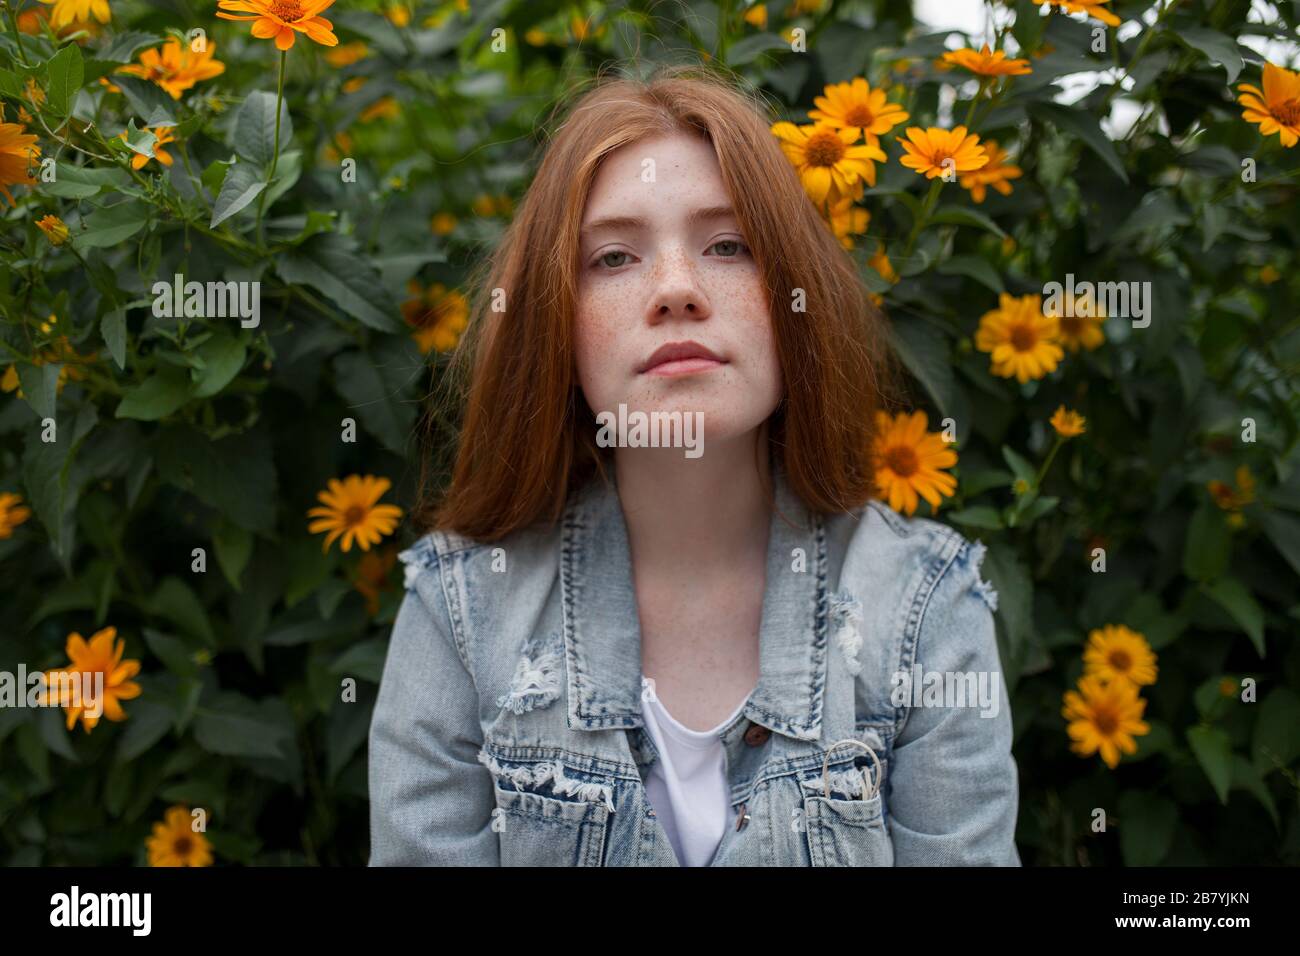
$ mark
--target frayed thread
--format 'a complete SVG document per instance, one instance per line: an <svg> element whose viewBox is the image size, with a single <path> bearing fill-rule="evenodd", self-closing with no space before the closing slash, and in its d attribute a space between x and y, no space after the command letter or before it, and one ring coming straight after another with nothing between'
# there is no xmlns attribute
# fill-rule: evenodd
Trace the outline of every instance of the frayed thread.
<svg viewBox="0 0 1300 956"><path fill-rule="evenodd" d="M552 639L546 648L531 657L529 642L525 643L522 655L518 662L507 693L497 698L497 706L509 710L518 715L531 710L547 706L559 697L562 665L562 658L556 635L552 635Z"/></svg>
<svg viewBox="0 0 1300 956"><path fill-rule="evenodd" d="M835 625L835 644L840 650L850 673L856 675L861 671L861 665L858 655L862 645L862 636L858 626L863 621L862 604L847 591L841 591L830 598L830 616Z"/></svg>
<svg viewBox="0 0 1300 956"><path fill-rule="evenodd" d="M431 565L429 553L424 547L418 545L402 551L397 556L404 566L404 590L411 590L420 574Z"/></svg>
<svg viewBox="0 0 1300 956"><path fill-rule="evenodd" d="M862 770L858 769L830 771L827 776L832 793L842 793L854 798L862 794L865 783ZM802 781L803 786L818 793L825 793L825 782L820 775Z"/></svg>
<svg viewBox="0 0 1300 956"><path fill-rule="evenodd" d="M983 579L979 574L980 567L987 550L985 545L979 541L975 541L970 547L970 562L976 573L976 583L973 589L978 596L982 599L990 611L996 611L998 604L998 595L991 583Z"/></svg>
<svg viewBox="0 0 1300 956"><path fill-rule="evenodd" d="M494 776L509 781L518 788L538 787L549 781L554 792L559 795L576 797L580 801L604 804L612 813L615 809L610 785L576 780L565 776L562 763L555 761L544 761L512 767L504 767L484 749L478 753L478 760L485 765Z"/></svg>

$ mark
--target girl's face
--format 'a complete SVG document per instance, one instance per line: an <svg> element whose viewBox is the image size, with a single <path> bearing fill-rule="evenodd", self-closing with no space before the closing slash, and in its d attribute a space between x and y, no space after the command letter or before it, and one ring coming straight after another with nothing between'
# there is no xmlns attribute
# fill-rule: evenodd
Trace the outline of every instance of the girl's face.
<svg viewBox="0 0 1300 956"><path fill-rule="evenodd" d="M575 339L579 381L591 410L617 413L620 402L630 411L702 413L705 445L741 436L760 426L776 408L783 391L768 299L758 267L741 232L712 146L704 138L679 132L631 143L606 156L590 190L582 223Z"/></svg>

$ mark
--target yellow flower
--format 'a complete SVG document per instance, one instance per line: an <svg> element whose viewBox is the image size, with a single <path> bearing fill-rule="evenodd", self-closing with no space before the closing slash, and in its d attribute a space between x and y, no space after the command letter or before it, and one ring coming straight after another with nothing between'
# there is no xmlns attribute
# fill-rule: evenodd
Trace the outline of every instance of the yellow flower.
<svg viewBox="0 0 1300 956"><path fill-rule="evenodd" d="M1112 769L1118 764L1121 751L1130 754L1136 753L1138 747L1133 737L1148 734L1151 727L1142 720L1146 702L1140 698L1137 685L1123 680L1107 682L1095 675L1085 675L1078 681L1078 691L1065 691L1062 715L1068 720L1067 733L1072 741L1071 750L1084 757L1099 752L1106 765Z"/></svg>
<svg viewBox="0 0 1300 956"><path fill-rule="evenodd" d="M115 722L125 721L128 716L119 703L140 696L141 687L132 680L140 671L140 662L134 659L122 660L126 640L117 638L116 629L110 626L96 632L88 643L77 631L68 635L65 649L71 666L46 671L46 679L52 679L57 692L51 692L48 686L40 695L42 704L58 703L67 713L66 727L71 730L79 718L87 734L96 726L100 717L87 712L87 708L102 710L102 715ZM79 694L70 684L69 677L76 678L77 687L84 687L82 675L103 674L103 701L85 699L84 690ZM92 688L91 693L97 693L99 688Z"/></svg>
<svg viewBox="0 0 1300 956"><path fill-rule="evenodd" d="M165 166L171 166L174 161L173 157L165 150L161 148L165 144L175 142L174 136L175 126L145 128L146 130L155 134L155 142L153 148L153 157ZM140 153L133 153L131 164L134 169L141 169L150 161L150 157ZM127 134L124 130L119 136L125 141Z"/></svg>
<svg viewBox="0 0 1300 956"><path fill-rule="evenodd" d="M1031 379L1040 379L1056 369L1064 354L1058 342L1059 330L1057 318L1042 314L1040 294L1016 297L1001 292L999 307L984 314L976 334L975 345L980 350L991 354L991 373L1003 377L1014 377L1023 384Z"/></svg>
<svg viewBox="0 0 1300 956"><path fill-rule="evenodd" d="M351 155L353 144L352 138L347 131L341 130L334 134L332 140L324 145L322 152L325 159L332 163L337 163L345 156Z"/></svg>
<svg viewBox="0 0 1300 956"><path fill-rule="evenodd" d="M1232 698L1237 696L1237 693L1240 688L1239 684L1234 678L1225 676L1221 680L1219 684L1219 691L1220 695L1226 698Z"/></svg>
<svg viewBox="0 0 1300 956"><path fill-rule="evenodd" d="M575 41L582 42L589 37L598 38L602 37L606 31L606 27L603 23L594 29L591 22L595 19L594 15L583 18L576 15L571 18L570 25L570 32Z"/></svg>
<svg viewBox="0 0 1300 956"><path fill-rule="evenodd" d="M955 477L941 470L957 465L957 455L939 433L927 432L927 414L923 411L891 415L880 410L876 414L877 435L873 444L878 492L894 510L910 515L914 514L918 506L918 494L937 510L943 497L952 497L957 487Z"/></svg>
<svg viewBox="0 0 1300 956"><path fill-rule="evenodd" d="M1120 18L1103 6L1111 0L1045 0L1049 5L1059 7L1070 13L1082 13L1093 17L1111 26L1119 26L1121 22Z"/></svg>
<svg viewBox="0 0 1300 956"><path fill-rule="evenodd" d="M532 27L526 31L524 38L526 42L533 46L538 47L546 45L549 41L547 34L537 27Z"/></svg>
<svg viewBox="0 0 1300 956"><path fill-rule="evenodd" d="M1283 145L1288 148L1295 146L1300 139L1300 74L1265 62L1263 70L1263 91L1251 84L1239 84L1238 89L1244 92L1237 99L1245 109L1242 115L1245 120L1259 125L1261 135L1278 134Z"/></svg>
<svg viewBox="0 0 1300 956"><path fill-rule="evenodd" d="M962 186L970 191L973 202L982 203L986 196L986 187L991 186L1004 196L1011 195L1012 189L1009 180L1019 178L1023 175L1022 169L1015 165L1008 163L1009 153L999 147L996 141L988 140L984 143L988 158L987 164L971 172L963 173L958 177Z"/></svg>
<svg viewBox="0 0 1300 956"><path fill-rule="evenodd" d="M62 245L69 238L69 230L66 224L56 216L48 214L36 222L37 227L44 233L50 243L55 246Z"/></svg>
<svg viewBox="0 0 1300 956"><path fill-rule="evenodd" d="M7 539L11 537L15 528L30 518L30 510L22 504L23 499L17 494L6 492L0 494L0 540Z"/></svg>
<svg viewBox="0 0 1300 956"><path fill-rule="evenodd" d="M1070 300L1070 307L1059 310L1070 314L1057 315L1055 306L1045 306L1044 313L1058 318L1058 335L1060 343L1072 353L1077 352L1081 347L1089 351L1094 350L1104 343L1105 339L1103 324L1106 317L1100 303L1095 302L1093 295L1075 295Z"/></svg>
<svg viewBox="0 0 1300 956"><path fill-rule="evenodd" d="M376 119L388 119L397 117L400 113L400 107L394 97L385 95L369 105L359 114L358 121L363 123L372 121Z"/></svg>
<svg viewBox="0 0 1300 956"><path fill-rule="evenodd" d="M900 105L887 101L885 92L880 89L873 90L863 77L851 81L825 86L824 95L813 98L817 108L809 111L808 116L831 127L853 131L856 137L863 136L869 145L879 146L879 137L910 117Z"/></svg>
<svg viewBox="0 0 1300 956"><path fill-rule="evenodd" d="M762 3L757 3L750 7L744 14L744 21L761 30L766 29L768 21L768 13L766 4Z"/></svg>
<svg viewBox="0 0 1300 956"><path fill-rule="evenodd" d="M451 233L455 228L457 224L457 220L455 216L447 212L443 211L437 213L432 217L430 225L433 233L440 236L445 236Z"/></svg>
<svg viewBox="0 0 1300 956"><path fill-rule="evenodd" d="M1267 264L1259 270L1257 278L1260 283L1266 285L1270 285L1280 280L1281 276L1280 272L1271 264Z"/></svg>
<svg viewBox="0 0 1300 956"><path fill-rule="evenodd" d="M336 47L327 51L324 55L327 62L332 66L339 68L347 67L369 56L371 51L363 41L354 41Z"/></svg>
<svg viewBox="0 0 1300 956"><path fill-rule="evenodd" d="M173 99L179 99L183 92L193 87L196 83L223 74L226 66L215 58L215 43L206 40L203 52L194 52L187 43L184 47L176 37L170 37L160 48L144 50L140 55L138 64L130 64L120 67L116 72L137 76L157 84L170 94Z"/></svg>
<svg viewBox="0 0 1300 956"><path fill-rule="evenodd" d="M362 88L368 81L368 77L360 76L354 76L344 81L341 87L341 91L345 94L351 94Z"/></svg>
<svg viewBox="0 0 1300 956"><path fill-rule="evenodd" d="M1235 486L1216 480L1208 481L1207 487L1215 503L1220 509L1229 512L1229 519L1236 527L1241 525L1241 509L1255 500L1255 479L1247 466L1241 465L1235 470Z"/></svg>
<svg viewBox="0 0 1300 956"><path fill-rule="evenodd" d="M855 246L851 236L865 234L870 222L870 214L868 210L854 205L852 198L846 197L830 209L828 222L834 234L847 251Z"/></svg>
<svg viewBox="0 0 1300 956"><path fill-rule="evenodd" d="M965 48L945 53L942 58L943 62L953 65L963 67L978 75L989 76L1027 75L1033 72L1027 59L1007 59L1004 51L991 52L986 43L978 52L971 48Z"/></svg>
<svg viewBox="0 0 1300 956"><path fill-rule="evenodd" d="M801 127L789 122L779 122L771 127L771 132L778 137L782 149L799 174L805 190L816 204L833 206L846 196L856 196L860 179L873 186L877 180L873 160L883 162L887 157L876 144L854 145L859 137L855 129L838 129L824 122Z"/></svg>
<svg viewBox="0 0 1300 956"><path fill-rule="evenodd" d="M389 577L391 570L396 564L396 549L388 548L381 550L377 548L364 554L358 563L352 578L353 586L365 599L368 612L372 617L379 612L379 593L392 589Z"/></svg>
<svg viewBox="0 0 1300 956"><path fill-rule="evenodd" d="M1050 423L1059 436L1065 439L1076 437L1085 433L1086 429L1086 418L1073 410L1067 410L1064 405L1060 405L1050 419Z"/></svg>
<svg viewBox="0 0 1300 956"><path fill-rule="evenodd" d="M35 185L36 180L29 171L41 151L35 135L27 133L21 124L0 122L0 191L13 205L14 199L7 187L11 185Z"/></svg>
<svg viewBox="0 0 1300 956"><path fill-rule="evenodd" d="M907 139L899 140L907 154L900 159L901 164L931 179L942 176L949 168L955 174L981 168L988 162L988 156L984 146L979 145L979 135L969 134L965 126L958 126L950 131L935 126L924 130L919 127L908 128L906 132Z"/></svg>
<svg viewBox="0 0 1300 956"><path fill-rule="evenodd" d="M402 514L401 509L394 505L376 503L391 486L389 479L353 474L343 480L329 479L327 490L318 493L317 498L323 504L308 510L307 515L316 519L307 527L310 533L328 532L322 548L327 551L336 538L342 536L341 551L348 552L355 541L364 552L393 531Z"/></svg>
<svg viewBox="0 0 1300 956"><path fill-rule="evenodd" d="M411 296L401 307L405 321L415 330L411 335L423 353L434 351L443 352L453 349L468 324L469 307L467 298L457 290L448 290L442 283L436 283L425 290L417 279L412 279L408 284L408 291Z"/></svg>
<svg viewBox="0 0 1300 956"><path fill-rule="evenodd" d="M251 34L256 38L267 39L274 38L277 49L286 51L294 45L297 33L303 33L311 40L323 46L334 47L339 41L332 31L332 22L318 15L333 4L334 0L219 0L216 17L234 21L252 21ZM248 15L238 15L223 11L234 11Z"/></svg>
<svg viewBox="0 0 1300 956"><path fill-rule="evenodd" d="M1142 634L1122 625L1107 625L1101 628L1090 631L1088 643L1083 655L1085 674L1095 676L1107 682L1115 680L1128 681L1135 685L1150 685L1156 682L1158 670L1156 665L1157 657Z"/></svg>
<svg viewBox="0 0 1300 956"><path fill-rule="evenodd" d="M211 845L204 833L194 830L192 813L188 807L179 805L166 810L164 821L154 823L151 835L146 841L150 867L211 866L213 861Z"/></svg>
<svg viewBox="0 0 1300 956"><path fill-rule="evenodd" d="M108 0L40 0L43 4L54 5L50 17L51 24L56 30L78 21L87 21L93 16L99 23L108 23L111 17L111 12Z"/></svg>
<svg viewBox="0 0 1300 956"><path fill-rule="evenodd" d="M403 28L409 25L411 18L411 13L410 8L403 4L397 3L390 3L385 10L385 15L393 25L399 28Z"/></svg>

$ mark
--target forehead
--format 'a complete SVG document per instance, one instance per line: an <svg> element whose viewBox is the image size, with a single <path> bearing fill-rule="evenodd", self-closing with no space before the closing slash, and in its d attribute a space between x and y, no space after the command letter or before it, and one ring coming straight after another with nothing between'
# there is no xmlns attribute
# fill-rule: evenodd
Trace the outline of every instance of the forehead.
<svg viewBox="0 0 1300 956"><path fill-rule="evenodd" d="M683 132L677 132L642 139L619 148L605 157L592 184L583 218L584 223L607 216L636 214L649 216L697 207L727 205L729 197L715 152L710 142L702 136Z"/></svg>

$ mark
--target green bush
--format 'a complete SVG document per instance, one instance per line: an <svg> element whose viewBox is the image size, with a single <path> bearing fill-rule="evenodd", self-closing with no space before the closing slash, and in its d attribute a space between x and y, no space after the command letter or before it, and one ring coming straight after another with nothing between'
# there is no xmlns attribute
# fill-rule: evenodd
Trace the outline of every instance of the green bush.
<svg viewBox="0 0 1300 956"><path fill-rule="evenodd" d="M888 312L917 406L957 452L938 517L986 543L1022 783L1018 843L1026 864L1300 862L1300 588L1300 513L1297 150L1244 114L1238 84L1262 85L1261 40L1295 53L1300 2L1277 2L1275 23L1248 21L1248 0L1112 1L1092 17L1020 0L988 6L999 40L1032 71L986 82L941 58L950 32L927 34L901 0L681 3L339 3L326 11L341 44L329 49L301 31L286 56L205 1L163 5L110 0L111 21L59 25L61 7L9 0L0 47L0 179L14 200L2 207L0 462L1 671L68 667L68 636L115 629L140 694L121 703L126 719L70 728L58 709L0 706L0 861L10 864L147 864L147 839L170 807L204 808L215 863L363 864L368 854L365 735L402 582L394 552L413 535L404 527L367 550L309 531L308 511L331 480L366 474L392 481L383 501L410 510L419 473L415 426L466 319L462 288L526 188L544 123L562 92L610 66L645 73L659 63L706 60L736 73L774 105L773 120L804 126L825 86L863 77L911 115L878 138L887 160L837 227ZM1149 320L1114 314L1094 325L1104 341L1063 353L1053 371L1017 379L993 374L988 313L1074 280L1149 283ZM1158 656L1158 678L1138 688L1146 728L1116 766L1071 751L1062 699L1081 680L1090 632L1121 625ZM983 144L993 139L1021 172L976 201L973 180L928 179L901 163L906 128L957 125L964 119ZM258 321L170 313L154 283L260 282ZM1300 78L1263 89L1284 123L1300 124ZM1086 417L1084 434L1059 440L1048 421L1061 405ZM1062 96L1062 77L1109 70L1081 99ZM198 28L222 71L194 51ZM1128 23L1119 30L1098 22L1110 7ZM434 422L444 454L455 423Z"/></svg>

